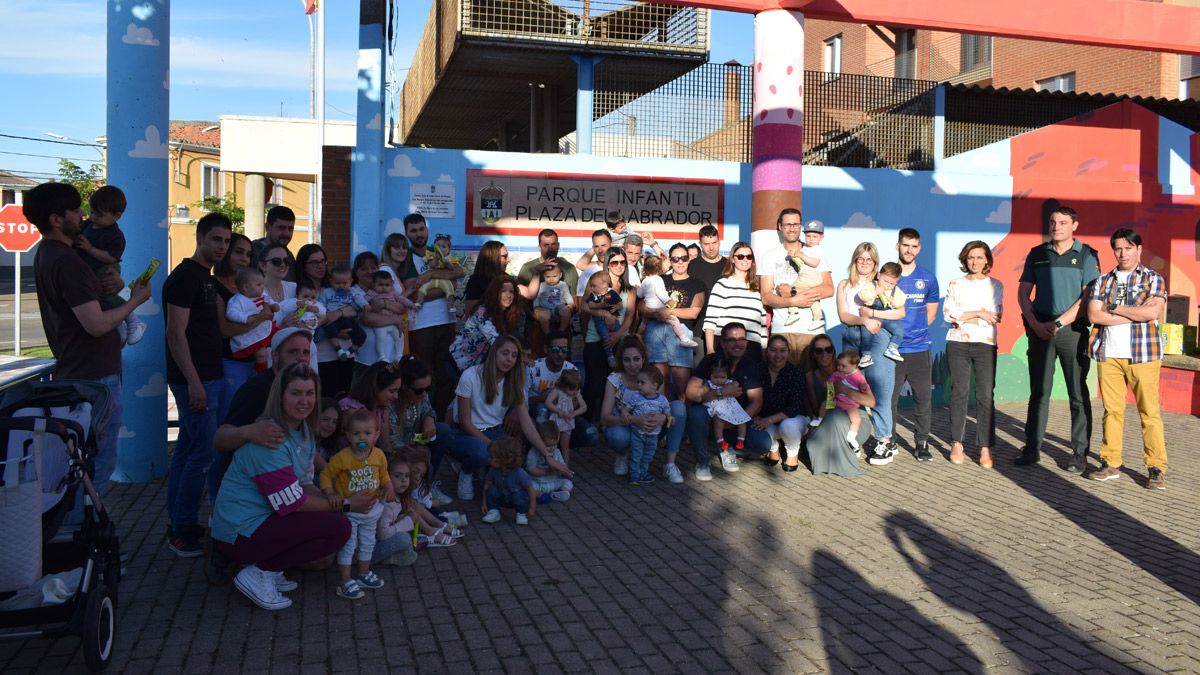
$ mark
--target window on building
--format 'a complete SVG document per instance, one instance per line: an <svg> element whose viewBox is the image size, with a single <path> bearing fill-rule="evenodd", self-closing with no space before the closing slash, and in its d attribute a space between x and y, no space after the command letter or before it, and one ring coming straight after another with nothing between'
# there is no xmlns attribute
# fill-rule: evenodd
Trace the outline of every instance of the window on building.
<svg viewBox="0 0 1200 675"><path fill-rule="evenodd" d="M826 74L826 80L831 80L836 78L842 71L842 48L843 38L841 33L828 39L824 43L824 58L823 69Z"/></svg>
<svg viewBox="0 0 1200 675"><path fill-rule="evenodd" d="M916 31L912 29L896 31L895 50L895 65L894 78L916 79Z"/></svg>
<svg viewBox="0 0 1200 675"><path fill-rule="evenodd" d="M221 172L219 166L208 164L202 164L202 174L201 197L212 197L221 198L224 196L221 188Z"/></svg>
<svg viewBox="0 0 1200 675"><path fill-rule="evenodd" d="M991 36L967 34L961 34L960 61L960 72L968 72L977 68L990 65L992 52L992 40Z"/></svg>
<svg viewBox="0 0 1200 675"><path fill-rule="evenodd" d="M1037 86L1039 91L1062 92L1075 92L1075 73L1071 72L1037 81Z"/></svg>
<svg viewBox="0 0 1200 675"><path fill-rule="evenodd" d="M1200 100L1200 57L1196 56L1180 56L1180 86L1179 99Z"/></svg>

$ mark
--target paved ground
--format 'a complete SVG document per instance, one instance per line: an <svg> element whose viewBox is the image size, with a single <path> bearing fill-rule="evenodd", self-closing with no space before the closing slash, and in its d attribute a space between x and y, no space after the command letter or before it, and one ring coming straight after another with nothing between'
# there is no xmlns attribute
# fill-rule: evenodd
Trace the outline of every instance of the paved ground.
<svg viewBox="0 0 1200 675"><path fill-rule="evenodd" d="M1128 472L1116 483L1093 483L1055 468L1068 427L1066 405L1055 403L1051 420L1051 447L1038 468L955 466L944 460L921 466L908 455L857 480L783 473L752 464L705 485L691 480L681 486L626 487L610 475L611 455L603 450L577 455L579 490L573 502L542 508L529 528L480 524L476 513L461 545L425 553L413 568L380 570L388 586L355 603L333 596L333 573L304 573L294 608L277 614L254 609L235 590L205 586L201 560L179 560L163 547L163 483L118 487L114 497L126 543L136 551L124 583L114 672L456 672L849 672L1109 672L1200 671L1200 517L1195 509L1200 419L1169 414L1170 490L1158 493L1143 489L1140 444L1131 430ZM0 646L0 672L74 672L82 669L75 638ZM1016 456L1012 444L1023 427L1023 405L1001 406L999 460ZM935 409L935 435L944 439L948 413Z"/></svg>

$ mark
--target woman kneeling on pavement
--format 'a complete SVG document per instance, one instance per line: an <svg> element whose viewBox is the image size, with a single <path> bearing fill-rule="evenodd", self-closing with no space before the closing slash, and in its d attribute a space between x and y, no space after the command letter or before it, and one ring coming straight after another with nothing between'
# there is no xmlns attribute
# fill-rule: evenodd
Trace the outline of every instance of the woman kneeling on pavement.
<svg viewBox="0 0 1200 675"><path fill-rule="evenodd" d="M283 368L272 387L263 416L285 429L284 442L276 449L249 443L238 449L223 480L213 512L211 535L223 555L246 566L234 578L235 587L261 608L278 611L292 605L280 592L294 590L298 585L284 576L284 570L328 557L340 549L350 536L350 524L342 513L370 511L377 498L371 493L348 498L324 496L316 486L301 487L299 477L310 467L315 452L319 393L318 376L307 364L299 363Z"/></svg>
<svg viewBox="0 0 1200 675"><path fill-rule="evenodd" d="M477 472L487 467L489 463L487 448L491 441L505 435L503 424L506 415L512 412L527 442L547 458L550 468L567 477L573 475L566 465L554 459L529 415L526 396L525 371L521 342L514 335L502 334L492 344L482 364L469 367L462 375L455 391L456 398L451 411L456 427L446 450L460 465L458 497L466 501L474 499L474 479Z"/></svg>
<svg viewBox="0 0 1200 675"><path fill-rule="evenodd" d="M601 422L605 425L604 434L607 445L617 453L614 464L614 473L619 476L628 474L628 454L632 440L632 434L636 427L654 427L645 416L633 415L619 403L638 391L637 375L648 361L645 345L639 337L632 335L622 339L616 351L618 371L608 374L601 409ZM663 474L672 483L683 483L683 477L675 462L685 427L686 409L682 400L670 401L672 423L664 426L660 434L665 435L667 456Z"/></svg>

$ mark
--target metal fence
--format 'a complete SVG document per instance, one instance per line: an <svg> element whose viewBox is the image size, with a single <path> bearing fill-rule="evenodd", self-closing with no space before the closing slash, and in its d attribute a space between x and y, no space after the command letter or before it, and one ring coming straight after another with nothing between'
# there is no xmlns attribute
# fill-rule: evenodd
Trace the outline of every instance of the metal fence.
<svg viewBox="0 0 1200 675"><path fill-rule="evenodd" d="M597 69L593 118L593 153L598 155L657 157L748 162L751 156L752 67L735 64L707 64L642 96L637 93L646 90L628 72L602 65ZM934 98L932 82L854 75L831 76L821 72L805 72L804 131L805 164L922 169L932 168ZM569 137L561 144L569 150L573 140Z"/></svg>
<svg viewBox="0 0 1200 675"><path fill-rule="evenodd" d="M709 43L708 10L694 8L642 3L631 0L462 0L462 35L498 38L507 37L520 38L522 42L537 41L575 46L633 47L640 50L661 48L675 52L693 50L699 53L707 52Z"/></svg>

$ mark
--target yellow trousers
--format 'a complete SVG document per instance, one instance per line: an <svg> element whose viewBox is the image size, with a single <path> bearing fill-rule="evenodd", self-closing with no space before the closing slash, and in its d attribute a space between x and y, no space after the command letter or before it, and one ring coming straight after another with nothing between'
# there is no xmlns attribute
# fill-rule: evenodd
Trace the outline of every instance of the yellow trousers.
<svg viewBox="0 0 1200 675"><path fill-rule="evenodd" d="M1114 469L1122 466L1122 453L1127 387L1132 389L1141 421L1145 463L1147 469L1156 467L1165 472L1167 468L1167 456L1165 447L1164 430L1160 407L1159 387L1161 364L1160 360L1134 364L1127 358L1109 358L1098 363L1098 380L1104 408L1103 425L1103 440L1100 451L1101 459Z"/></svg>

